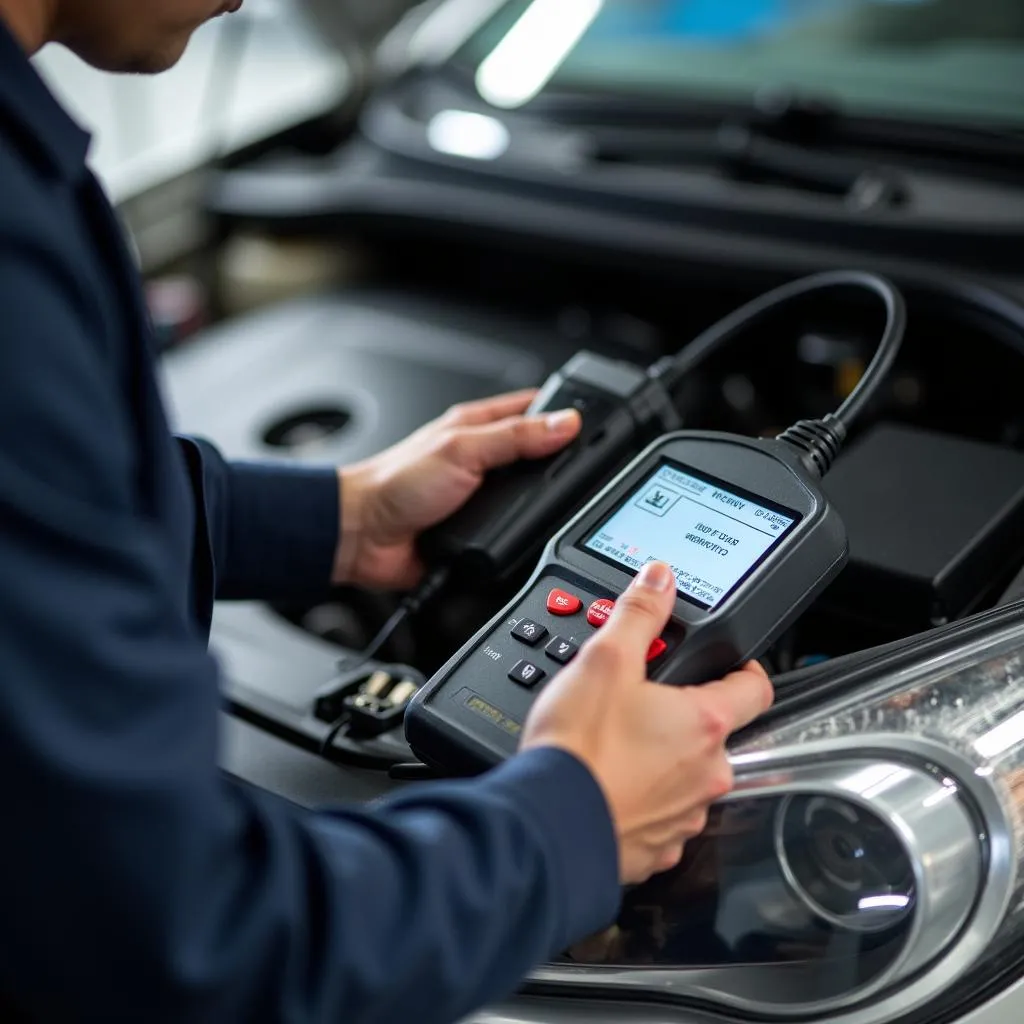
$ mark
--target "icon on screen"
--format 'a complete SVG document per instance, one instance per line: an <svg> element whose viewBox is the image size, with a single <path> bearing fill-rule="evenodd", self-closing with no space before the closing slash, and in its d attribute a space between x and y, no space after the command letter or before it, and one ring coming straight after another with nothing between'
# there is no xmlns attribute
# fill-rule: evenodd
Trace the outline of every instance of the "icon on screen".
<svg viewBox="0 0 1024 1024"><path fill-rule="evenodd" d="M647 489L635 503L637 507L652 515L662 517L680 500L681 496L679 492L661 485L654 485Z"/></svg>

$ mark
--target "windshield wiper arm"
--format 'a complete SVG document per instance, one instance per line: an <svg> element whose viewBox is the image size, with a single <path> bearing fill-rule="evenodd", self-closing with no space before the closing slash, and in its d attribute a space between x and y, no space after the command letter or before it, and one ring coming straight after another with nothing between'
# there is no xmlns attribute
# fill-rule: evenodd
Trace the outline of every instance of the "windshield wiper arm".
<svg viewBox="0 0 1024 1024"><path fill-rule="evenodd" d="M602 134L617 127L631 133L642 122L656 134L659 123L681 131L738 125L745 128L762 142L756 154L734 139L726 143L726 159L734 159L737 148L752 170L758 165L776 166L783 177L794 169L781 151L769 152L767 144L776 143L806 153L820 154L827 159L847 159L829 156L827 149L841 146L893 155L893 160L920 156L1018 172L1024 155L1024 128L994 124L963 124L953 121L850 113L832 101L795 90L763 88L750 103L712 101L696 92L651 97L604 93L589 96L567 93L547 97L544 111L555 116L575 116L578 126ZM809 176L801 175L809 187L826 187L833 168L821 165ZM865 163L860 168L866 171L879 171ZM583 114L585 125L577 119Z"/></svg>
<svg viewBox="0 0 1024 1024"><path fill-rule="evenodd" d="M850 205L862 210L895 207L908 199L908 189L903 177L896 170L866 163L857 159L816 152L804 146L779 141L760 134L748 125L727 122L717 133L716 141L719 155L732 173L740 177L768 178L781 184L844 197Z"/></svg>
<svg viewBox="0 0 1024 1024"><path fill-rule="evenodd" d="M628 128L594 128L587 132L589 156L593 161L622 164L692 167L704 165L735 180L802 190L842 199L861 211L897 206L909 198L909 189L903 177L897 170L864 160L828 152L814 146L784 142L761 133L745 123L729 120L713 131L675 131Z"/></svg>

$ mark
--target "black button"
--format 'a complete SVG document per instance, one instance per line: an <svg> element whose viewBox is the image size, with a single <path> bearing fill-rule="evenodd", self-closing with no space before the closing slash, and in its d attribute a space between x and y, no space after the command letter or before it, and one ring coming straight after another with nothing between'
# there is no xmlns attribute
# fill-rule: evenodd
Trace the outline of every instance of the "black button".
<svg viewBox="0 0 1024 1024"><path fill-rule="evenodd" d="M546 646L545 652L548 656L560 664L565 665L574 659L579 650L579 646L575 644L563 637L557 636Z"/></svg>
<svg viewBox="0 0 1024 1024"><path fill-rule="evenodd" d="M548 629L533 620L523 618L512 631L512 636L524 643L532 647L537 645L547 637Z"/></svg>
<svg viewBox="0 0 1024 1024"><path fill-rule="evenodd" d="M530 688L533 687L545 678L546 673L535 665L528 661L522 660L517 663L509 673L509 678L523 686Z"/></svg>

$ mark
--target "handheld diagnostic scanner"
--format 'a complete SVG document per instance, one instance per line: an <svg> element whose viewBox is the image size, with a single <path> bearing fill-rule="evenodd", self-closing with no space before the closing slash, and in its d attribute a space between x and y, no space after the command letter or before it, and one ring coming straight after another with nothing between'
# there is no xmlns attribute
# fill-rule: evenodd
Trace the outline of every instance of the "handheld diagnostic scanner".
<svg viewBox="0 0 1024 1024"><path fill-rule="evenodd" d="M448 772L464 773L483 769L514 753L526 717L537 694L608 620L618 597L647 561L668 562L676 576L676 602L669 625L648 651L651 679L679 685L701 683L763 653L841 571L848 557L846 533L839 516L820 489L816 473L804 464L800 451L788 443L696 432L671 434L652 445L549 542L532 577L520 593L434 676L406 713L406 734L418 756Z"/></svg>

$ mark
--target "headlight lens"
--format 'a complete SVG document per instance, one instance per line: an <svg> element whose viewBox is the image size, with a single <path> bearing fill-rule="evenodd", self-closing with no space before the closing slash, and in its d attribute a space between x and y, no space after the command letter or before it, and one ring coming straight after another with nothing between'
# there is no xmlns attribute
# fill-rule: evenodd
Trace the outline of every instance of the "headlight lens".
<svg viewBox="0 0 1024 1024"><path fill-rule="evenodd" d="M688 846L682 866L627 893L616 927L570 950L564 960L537 973L539 981L628 990L742 1011L745 1017L821 1016L863 1024L895 1019L935 999L985 959L1024 935L1024 890L1018 876L1024 852L1024 625L976 641L940 665L927 656L892 676L869 681L807 713L778 721L734 753L737 790L714 808L705 835Z"/></svg>
<svg viewBox="0 0 1024 1024"><path fill-rule="evenodd" d="M885 821L866 809L826 796L794 796L785 800L775 816L775 853L790 888L817 919L844 931L874 933L888 931L913 914L916 887L911 859Z"/></svg>

